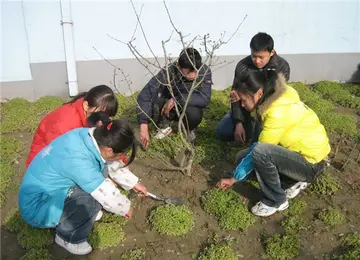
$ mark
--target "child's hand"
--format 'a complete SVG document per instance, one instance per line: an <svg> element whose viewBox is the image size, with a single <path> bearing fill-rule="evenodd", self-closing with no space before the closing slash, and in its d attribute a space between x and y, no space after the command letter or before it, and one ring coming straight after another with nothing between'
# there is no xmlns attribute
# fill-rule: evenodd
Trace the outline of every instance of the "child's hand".
<svg viewBox="0 0 360 260"><path fill-rule="evenodd" d="M146 187L142 184L138 183L132 188L137 192L141 192L142 194L140 195L144 196L148 196Z"/></svg>
<svg viewBox="0 0 360 260"><path fill-rule="evenodd" d="M124 217L124 218L129 219L131 219L133 214L133 210L131 207L128 212Z"/></svg>
<svg viewBox="0 0 360 260"><path fill-rule="evenodd" d="M224 178L222 179L218 182L216 186L221 189L224 190L225 190L231 187L236 181L234 178Z"/></svg>

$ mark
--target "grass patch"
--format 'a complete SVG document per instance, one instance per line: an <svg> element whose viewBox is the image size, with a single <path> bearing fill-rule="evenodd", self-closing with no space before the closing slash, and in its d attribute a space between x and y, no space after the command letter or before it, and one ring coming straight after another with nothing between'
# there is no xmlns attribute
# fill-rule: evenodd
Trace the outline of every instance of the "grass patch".
<svg viewBox="0 0 360 260"><path fill-rule="evenodd" d="M198 260L226 260L237 260L238 258L237 256L229 245L225 243L221 243L219 244L212 244L207 246L199 255Z"/></svg>
<svg viewBox="0 0 360 260"><path fill-rule="evenodd" d="M318 217L321 220L326 224L330 226L334 226L342 224L345 222L345 217L341 212L341 211L335 208L331 207L319 213Z"/></svg>
<svg viewBox="0 0 360 260"><path fill-rule="evenodd" d="M58 107L59 107L64 104L64 100L62 98L53 96L45 96L38 99L34 102L33 101L32 105L34 108L37 116L41 115L42 116L43 116Z"/></svg>
<svg viewBox="0 0 360 260"><path fill-rule="evenodd" d="M17 233L24 229L27 225L22 218L19 211L17 210L7 215L7 216L5 219L4 224L5 228L11 232L13 232Z"/></svg>
<svg viewBox="0 0 360 260"><path fill-rule="evenodd" d="M127 219L123 217L112 213L104 212L102 217L99 223L111 223L119 225L123 225L122 226L126 224L128 220Z"/></svg>
<svg viewBox="0 0 360 260"><path fill-rule="evenodd" d="M351 137L358 137L357 125L357 121L355 117L351 115L345 115L336 113L331 111L335 108L333 102L323 99L321 95L303 83L297 82L289 84L296 89L302 101L308 106L315 111L319 118L321 122L325 127L327 131L332 133L339 134L346 134Z"/></svg>
<svg viewBox="0 0 360 260"><path fill-rule="evenodd" d="M305 210L307 206L307 205L306 201L297 199L296 200L292 200L289 206L288 210L285 211L284 214L285 215L287 216L296 215L302 214Z"/></svg>
<svg viewBox="0 0 360 260"><path fill-rule="evenodd" d="M325 99L329 99L338 104L345 107L354 108L360 108L360 98L355 96L351 93L350 93L348 89L341 84L336 82L326 81L320 81L313 86L315 90L321 94Z"/></svg>
<svg viewBox="0 0 360 260"><path fill-rule="evenodd" d="M247 229L255 224L257 218L252 214L249 211L247 207L241 200L239 196L236 192L231 189L224 191L218 188L214 188L207 191L202 198L202 205L205 211L210 214L215 216L217 219L221 228L228 230L240 230L242 231Z"/></svg>
<svg viewBox="0 0 360 260"><path fill-rule="evenodd" d="M260 190L260 183L259 185L258 181L254 180L247 180L246 182L248 183L256 189Z"/></svg>
<svg viewBox="0 0 360 260"><path fill-rule="evenodd" d="M29 250L25 255L20 258L20 260L49 260L53 259L53 258L50 252L46 249L37 248L35 249L36 248Z"/></svg>
<svg viewBox="0 0 360 260"><path fill-rule="evenodd" d="M2 115L2 119L0 132L3 133L26 132L34 132L37 128L40 121L45 114L58 107L63 104L63 99L56 97L52 97L43 97L32 103L22 98L15 98L8 102L4 104L1 111Z"/></svg>
<svg viewBox="0 0 360 260"><path fill-rule="evenodd" d="M280 236L281 235L277 234L267 239L266 244L266 254L270 259L285 260L289 260L294 258L299 254L300 246L300 242L297 236L288 235Z"/></svg>
<svg viewBox="0 0 360 260"><path fill-rule="evenodd" d="M161 234L173 235L174 236L183 235L191 231L194 225L193 213L188 209L184 206L166 205L162 205L151 211L149 219L154 229Z"/></svg>
<svg viewBox="0 0 360 260"><path fill-rule="evenodd" d="M339 183L335 178L332 174L331 176L328 172L324 172L310 187L310 191L320 196L324 195L326 196L330 196L337 192L341 187Z"/></svg>
<svg viewBox="0 0 360 260"><path fill-rule="evenodd" d="M128 260L141 260L145 258L145 249L141 248L134 248L136 249L129 250L124 253L121 255L121 259Z"/></svg>
<svg viewBox="0 0 360 260"><path fill-rule="evenodd" d="M360 97L360 85L350 84L342 84L343 88L347 90L353 95L357 96L355 97Z"/></svg>
<svg viewBox="0 0 360 260"><path fill-rule="evenodd" d="M228 89L222 90L212 90L212 94L211 99L208 106L207 107L204 112L204 117L206 121L211 120L218 121L222 119L225 115L227 113L230 111L230 98L231 87L226 88Z"/></svg>
<svg viewBox="0 0 360 260"><path fill-rule="evenodd" d="M345 260L360 259L360 234L355 233L353 234L349 234L342 239L342 247L341 245L342 252L340 255L336 255L332 258L335 260Z"/></svg>
<svg viewBox="0 0 360 260"><path fill-rule="evenodd" d="M17 236L18 243L24 248L29 249L36 248L40 248L44 247L53 243L54 234L52 230L48 229L44 229L36 228L26 225L20 231Z"/></svg>
<svg viewBox="0 0 360 260"><path fill-rule="evenodd" d="M23 146L22 142L17 139L13 137L5 136L1 135L3 136L0 136L0 143L1 151L0 153L1 157L5 156L9 158L10 160L14 160L18 158L19 157L19 153L22 151L23 147Z"/></svg>
<svg viewBox="0 0 360 260"><path fill-rule="evenodd" d="M281 222L281 224L287 234L296 234L307 229L306 223L304 219L303 219L299 216L290 216Z"/></svg>
<svg viewBox="0 0 360 260"><path fill-rule="evenodd" d="M102 250L107 248L116 246L118 245L125 240L125 234L122 228L122 224L114 223L102 223L98 222L100 223L95 223L94 227L88 239L89 243L93 246L91 247Z"/></svg>
<svg viewBox="0 0 360 260"><path fill-rule="evenodd" d="M127 117L128 121L134 124L137 123L137 115L136 111L137 103L137 96L139 93L139 91L129 96L119 95L121 94L115 94L118 101L118 111L116 116L114 117L116 118L125 117L123 116Z"/></svg>
<svg viewBox="0 0 360 260"><path fill-rule="evenodd" d="M23 147L22 142L17 139L13 137L6 136L0 135L0 148L1 146L0 159L1 175L0 182L0 206L2 206L5 201L5 193L8 188L10 184L16 168L14 164L17 160Z"/></svg>

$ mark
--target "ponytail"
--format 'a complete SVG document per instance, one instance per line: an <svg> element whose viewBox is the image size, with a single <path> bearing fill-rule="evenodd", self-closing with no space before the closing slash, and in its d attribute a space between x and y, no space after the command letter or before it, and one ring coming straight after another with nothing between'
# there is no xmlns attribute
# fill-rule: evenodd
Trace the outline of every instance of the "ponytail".
<svg viewBox="0 0 360 260"><path fill-rule="evenodd" d="M97 127L94 131L94 137L99 146L106 146L112 148L113 153L126 153L131 148L131 154L129 159L124 167L130 165L134 160L136 156L137 148L137 142L134 133L129 124L126 120L122 119L121 120L117 120L105 122L102 126Z"/></svg>

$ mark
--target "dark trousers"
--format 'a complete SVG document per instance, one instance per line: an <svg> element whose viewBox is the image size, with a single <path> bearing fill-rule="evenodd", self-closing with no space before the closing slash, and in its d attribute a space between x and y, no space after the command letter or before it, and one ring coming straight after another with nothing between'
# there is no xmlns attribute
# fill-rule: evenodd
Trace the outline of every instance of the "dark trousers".
<svg viewBox="0 0 360 260"><path fill-rule="evenodd" d="M169 99L165 97L158 97L153 104L152 114L152 118L157 125L161 128L165 128L169 126L171 121L178 121L178 117L175 108L174 108L170 111L169 116L161 116L161 111L163 107L165 104ZM194 130L201 122L203 117L203 108L196 107L192 106L187 106L186 108L184 120L184 124L186 128L190 131Z"/></svg>
<svg viewBox="0 0 360 260"><path fill-rule="evenodd" d="M64 208L59 225L56 228L56 234L66 241L74 244L79 243L86 241L94 225L97 214L101 210L101 206L92 196L76 186L70 189L68 196L65 200Z"/></svg>
<svg viewBox="0 0 360 260"><path fill-rule="evenodd" d="M324 161L316 164L311 164L300 154L289 150L283 147L276 145L264 143L256 145L252 153L252 159L254 168L256 172L257 179L260 185L261 193L261 201L268 206L273 207L277 207L286 201L286 195L281 186L280 175L285 176L295 181L301 181L312 182L324 170L325 166Z"/></svg>

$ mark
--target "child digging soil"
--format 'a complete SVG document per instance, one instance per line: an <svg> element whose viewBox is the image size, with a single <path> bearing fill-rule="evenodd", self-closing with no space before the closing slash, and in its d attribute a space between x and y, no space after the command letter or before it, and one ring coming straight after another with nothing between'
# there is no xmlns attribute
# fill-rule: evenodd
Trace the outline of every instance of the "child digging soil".
<svg viewBox="0 0 360 260"><path fill-rule="evenodd" d="M115 120L100 125L95 128L78 128L67 133L54 140L39 153L31 162L22 181L19 193L19 209L23 218L29 225L39 228L56 228L55 242L72 254L83 255L90 253L92 249L87 240L95 222L102 217L102 207L107 211L131 219L133 211L130 206L130 202L116 187L115 182L127 190L132 189L147 195L147 191L144 185L138 183L138 178L125 167L133 162L136 154L136 143L134 134L128 123L123 120ZM130 148L132 153L127 164L123 167L109 167L109 177L104 177L103 170L106 161L114 161L117 165L119 160Z"/></svg>
<svg viewBox="0 0 360 260"><path fill-rule="evenodd" d="M330 151L330 144L324 127L315 113L301 101L296 90L286 84L284 77L273 70L258 71L250 72L234 79L234 88L242 105L247 111L256 113L257 120L261 122L262 128L257 142L252 145L247 153L235 170L232 178L221 179L217 184L219 188L226 189L232 186L235 182L245 180L251 172L255 170L261 193L261 201L251 208L251 212L256 215L265 217L286 209L289 207L288 199L294 198L313 181L318 177L325 167L325 160ZM284 191L281 187L280 174L298 182L294 186Z"/></svg>

